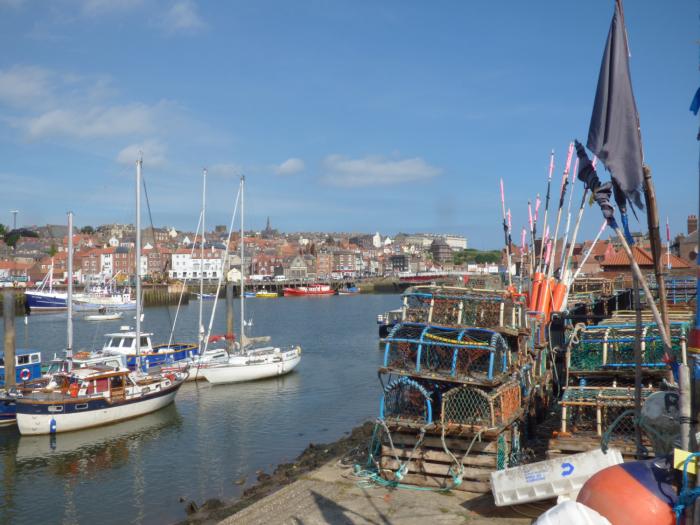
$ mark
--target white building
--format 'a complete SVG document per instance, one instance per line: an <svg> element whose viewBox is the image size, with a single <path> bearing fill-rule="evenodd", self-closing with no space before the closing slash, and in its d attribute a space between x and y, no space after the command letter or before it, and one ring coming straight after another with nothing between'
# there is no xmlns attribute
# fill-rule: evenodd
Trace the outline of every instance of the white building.
<svg viewBox="0 0 700 525"><path fill-rule="evenodd" d="M464 236L454 235L445 235L444 239L447 244L454 251L458 251L467 249L467 240Z"/></svg>
<svg viewBox="0 0 700 525"><path fill-rule="evenodd" d="M177 279L199 279L201 271L203 279L218 279L221 274L223 253L219 250L215 250L205 251L203 259L197 249L193 255L190 250L182 249L175 251L172 255L172 267L168 272L170 278Z"/></svg>

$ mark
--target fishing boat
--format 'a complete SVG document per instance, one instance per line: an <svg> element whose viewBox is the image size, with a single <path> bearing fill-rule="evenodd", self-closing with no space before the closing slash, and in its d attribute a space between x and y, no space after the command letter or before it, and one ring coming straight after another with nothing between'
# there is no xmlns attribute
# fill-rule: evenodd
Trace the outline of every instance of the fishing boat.
<svg viewBox="0 0 700 525"><path fill-rule="evenodd" d="M216 298L216 294L206 293L196 293L195 295L198 300L212 300Z"/></svg>
<svg viewBox="0 0 700 525"><path fill-rule="evenodd" d="M349 287L342 288L338 290L338 295L356 295L360 293L360 289L355 286L347 286Z"/></svg>
<svg viewBox="0 0 700 525"><path fill-rule="evenodd" d="M67 293L53 290L53 262L52 262L47 273L37 286L34 289L25 291L25 303L27 308L31 311L52 311L63 310L67 308Z"/></svg>
<svg viewBox="0 0 700 525"><path fill-rule="evenodd" d="M117 289L115 285L117 279L121 271L108 281L100 284L86 287L83 293L73 294L73 305L76 311L88 311L105 309L114 310L132 310L136 308L136 302L132 297L130 288Z"/></svg>
<svg viewBox="0 0 700 525"><path fill-rule="evenodd" d="M255 297L260 298L276 298L278 297L278 293L274 291L270 290L263 289L258 291L254 294Z"/></svg>
<svg viewBox="0 0 700 525"><path fill-rule="evenodd" d="M255 346L268 341L270 337L248 338L245 333L245 293L242 293L240 307L240 332L238 352L230 356L225 363L209 366L199 371L211 384L219 384L243 382L278 376L291 372L299 363L301 359L301 349L298 345L285 348L270 346ZM245 178L241 177L240 188L241 208L240 229L241 233L240 254L241 261L245 261L244 242L244 186ZM244 268L241 264L240 281L241 290L244 291L245 283Z"/></svg>
<svg viewBox="0 0 700 525"><path fill-rule="evenodd" d="M311 285L295 287L284 287L283 292L285 297L296 296L322 296L335 295L335 290L330 285L318 284L311 284Z"/></svg>
<svg viewBox="0 0 700 525"><path fill-rule="evenodd" d="M13 388L10 392L6 390L0 393L0 426L5 426L15 424L16 420L16 398L20 389L34 388L36 382L42 378L41 363L41 355L38 351L26 349L16 349L15 358L15 384L21 386ZM0 386L5 386L5 368L4 357L0 357Z"/></svg>
<svg viewBox="0 0 700 525"><path fill-rule="evenodd" d="M72 351L72 279L69 279L68 298L68 342L65 361L60 371L52 375L46 387L18 397L16 401L17 422L20 433L24 435L51 434L88 428L117 422L153 412L171 403L187 375L175 372L164 374L149 374L141 371L143 363L140 356L140 350L144 341L141 331L141 315L135 317L136 325L133 335L123 335L120 340L120 353L128 359L129 342L134 345L136 355L135 370L131 370L118 361L116 368L104 363L85 363L79 367L74 366ZM141 238L140 203L141 169L142 162L140 158L136 165L136 240L135 244L136 290L136 311L141 312L141 267L140 262ZM72 243L69 239L69 275L72 275ZM69 231L72 231L72 214L69 214ZM146 341L150 345L149 334L144 334Z"/></svg>
<svg viewBox="0 0 700 525"><path fill-rule="evenodd" d="M257 296L256 292L252 291L247 291L243 293L246 298L254 298Z"/></svg>

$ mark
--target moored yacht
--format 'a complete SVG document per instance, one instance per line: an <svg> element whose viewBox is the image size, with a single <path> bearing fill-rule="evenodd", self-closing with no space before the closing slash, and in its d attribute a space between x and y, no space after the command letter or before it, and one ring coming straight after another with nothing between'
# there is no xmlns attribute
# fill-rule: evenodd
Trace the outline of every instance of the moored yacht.
<svg viewBox="0 0 700 525"><path fill-rule="evenodd" d="M254 347L255 344L269 341L269 337L248 338L245 334L245 275L244 266L241 264L240 279L241 298L240 307L240 332L238 352L229 356L225 363L219 364L212 364L198 371L210 382L214 384L232 383L248 381L278 376L291 372L299 363L301 359L301 349L298 345L283 349L272 346ZM244 186L245 178L241 177L240 188L241 208L240 231L240 260L245 262L244 241Z"/></svg>
<svg viewBox="0 0 700 525"><path fill-rule="evenodd" d="M24 435L46 434L71 431L108 424L150 413L171 403L186 375L173 373L153 376L120 368L116 370L106 366L93 365L74 369L70 372L55 374L46 387L25 396L18 396L16 402L17 422L20 433Z"/></svg>
<svg viewBox="0 0 700 525"><path fill-rule="evenodd" d="M126 359L126 366L131 369L136 369L139 357L143 368L150 368L163 365L167 365L193 358L198 352L198 345L189 343L180 343L152 345L151 338L152 333L140 333L140 344L138 349L136 342L136 332L127 326L122 326L119 332L105 334L106 341L102 349L102 354L123 355Z"/></svg>

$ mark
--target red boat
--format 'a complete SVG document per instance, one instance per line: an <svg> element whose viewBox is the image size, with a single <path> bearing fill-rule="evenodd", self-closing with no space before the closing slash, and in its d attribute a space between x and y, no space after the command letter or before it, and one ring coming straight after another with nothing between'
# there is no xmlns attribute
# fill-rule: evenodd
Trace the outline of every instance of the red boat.
<svg viewBox="0 0 700 525"><path fill-rule="evenodd" d="M294 287L296 288L288 287L284 287L283 292L285 297L292 296L310 296L333 295L335 294L335 290L329 285L317 284L311 284L313 285Z"/></svg>

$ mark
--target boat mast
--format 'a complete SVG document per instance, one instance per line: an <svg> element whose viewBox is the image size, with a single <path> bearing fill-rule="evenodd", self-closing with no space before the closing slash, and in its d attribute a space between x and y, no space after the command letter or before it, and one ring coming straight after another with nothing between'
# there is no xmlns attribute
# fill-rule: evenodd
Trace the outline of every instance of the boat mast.
<svg viewBox="0 0 700 525"><path fill-rule="evenodd" d="M135 323L136 365L139 370L141 367L140 351L141 327L141 263L141 217L140 213L141 203L141 195L140 191L141 179L142 159L141 155L136 162L136 215L135 219L136 223L135 248L135 269L136 291L136 314Z"/></svg>
<svg viewBox="0 0 700 525"><path fill-rule="evenodd" d="M240 342L241 350L243 353L245 346L245 336L244 332L245 324L244 305L245 299L244 282L245 284L244 267L244 192L245 176L241 176L240 183L241 206L240 225L240 257L241 261L240 272L240 300L241 304L240 311Z"/></svg>
<svg viewBox="0 0 700 525"><path fill-rule="evenodd" d="M69 211L67 214L68 218L68 239L67 270L68 278L66 303L67 301L67 336L66 359L69 361L69 369L72 365L73 333L73 318L72 320L73 308L72 300L73 292L73 213Z"/></svg>
<svg viewBox="0 0 700 525"><path fill-rule="evenodd" d="M205 168L203 172L202 207L201 211L202 217L202 227L200 241L200 290L199 313L199 353L201 356L203 349L203 339L204 335L203 316L204 276L204 255L205 233L205 220L206 198L206 181L207 171Z"/></svg>

